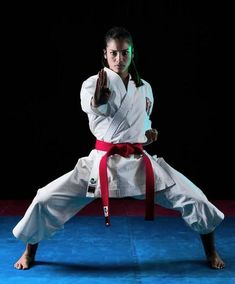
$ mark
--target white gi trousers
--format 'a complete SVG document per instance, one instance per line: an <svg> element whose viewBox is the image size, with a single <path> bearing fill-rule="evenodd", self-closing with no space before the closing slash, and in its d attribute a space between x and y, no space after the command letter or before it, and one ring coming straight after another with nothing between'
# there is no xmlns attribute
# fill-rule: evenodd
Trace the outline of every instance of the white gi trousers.
<svg viewBox="0 0 235 284"><path fill-rule="evenodd" d="M59 230L63 229L65 222L71 218L80 210L96 198L86 197L89 177L93 162L87 157L79 160L77 165L73 170L58 178L39 190L25 214L13 230L14 236L26 243L34 244L51 237ZM206 234L212 232L221 222L224 218L224 214L211 203L200 189L182 174L177 171L165 162L167 171L174 183L164 189L155 192L155 203L167 208L179 211L187 225L200 234ZM134 197L141 194L133 192L129 196Z"/></svg>

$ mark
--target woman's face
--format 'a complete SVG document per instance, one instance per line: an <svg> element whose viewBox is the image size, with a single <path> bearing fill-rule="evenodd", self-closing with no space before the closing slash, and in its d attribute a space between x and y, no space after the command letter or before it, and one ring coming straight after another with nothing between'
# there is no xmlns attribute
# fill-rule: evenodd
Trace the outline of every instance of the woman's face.
<svg viewBox="0 0 235 284"><path fill-rule="evenodd" d="M124 39L111 39L107 44L106 50L104 50L104 57L106 58L109 68L113 71L120 75L123 75L127 73L133 57L133 49L131 45Z"/></svg>

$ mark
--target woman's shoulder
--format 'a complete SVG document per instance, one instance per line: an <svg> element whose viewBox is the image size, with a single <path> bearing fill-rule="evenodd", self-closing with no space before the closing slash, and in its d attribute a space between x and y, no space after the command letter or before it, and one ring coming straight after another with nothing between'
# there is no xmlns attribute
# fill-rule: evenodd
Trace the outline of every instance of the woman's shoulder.
<svg viewBox="0 0 235 284"><path fill-rule="evenodd" d="M143 84L143 86L148 87L146 88L151 88L151 84L147 81L141 78L141 80Z"/></svg>
<svg viewBox="0 0 235 284"><path fill-rule="evenodd" d="M141 80L143 84L141 87L142 89L142 91L146 98L147 96L152 102L153 100L153 93L151 85L149 82L141 78Z"/></svg>
<svg viewBox="0 0 235 284"><path fill-rule="evenodd" d="M89 81L93 81L97 80L97 76L99 75L95 74L97 75L94 75L87 77L88 78L84 80L84 82Z"/></svg>
<svg viewBox="0 0 235 284"><path fill-rule="evenodd" d="M94 85L95 83L96 85L97 77L99 76L95 75L93 75L89 77L83 81L82 86L85 87L90 87Z"/></svg>
<svg viewBox="0 0 235 284"><path fill-rule="evenodd" d="M150 95L151 95L152 92L152 88L151 84L147 81L141 78L141 80L143 84L141 87L143 91Z"/></svg>

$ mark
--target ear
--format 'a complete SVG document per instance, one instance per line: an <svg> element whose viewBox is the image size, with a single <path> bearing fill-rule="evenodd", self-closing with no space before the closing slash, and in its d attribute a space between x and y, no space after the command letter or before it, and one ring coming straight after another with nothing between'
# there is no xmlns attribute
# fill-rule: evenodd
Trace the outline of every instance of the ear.
<svg viewBox="0 0 235 284"><path fill-rule="evenodd" d="M107 51L104 49L103 48L104 58L107 59Z"/></svg>

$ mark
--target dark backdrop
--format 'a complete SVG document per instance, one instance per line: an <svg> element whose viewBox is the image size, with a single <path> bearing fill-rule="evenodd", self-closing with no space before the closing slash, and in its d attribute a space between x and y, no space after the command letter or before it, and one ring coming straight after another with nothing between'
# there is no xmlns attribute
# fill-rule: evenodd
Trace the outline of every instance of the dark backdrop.
<svg viewBox="0 0 235 284"><path fill-rule="evenodd" d="M124 25L132 34L135 42L137 64L140 75L152 85L155 97L155 104L152 116L153 126L159 130L159 141L145 148L149 153L164 157L167 162L188 177L201 188L211 199L227 199L235 197L232 178L233 174L232 159L232 118L233 114L232 103L228 98L232 91L229 86L230 78L228 70L232 61L232 31L229 14L230 7L220 6L204 1L131 1L105 1L85 2L80 6L29 6L9 7L6 13L4 29L2 37L4 49L2 56L4 63L3 82L6 86L1 97L6 98L8 103L3 109L3 120L2 135L3 147L2 160L4 185L1 191L1 198L23 199L33 197L38 189L59 176L73 169L79 157L88 155L94 144L94 138L89 131L87 117L81 110L79 93L82 82L88 77L97 73L101 66L101 57L104 33L113 25Z"/></svg>

